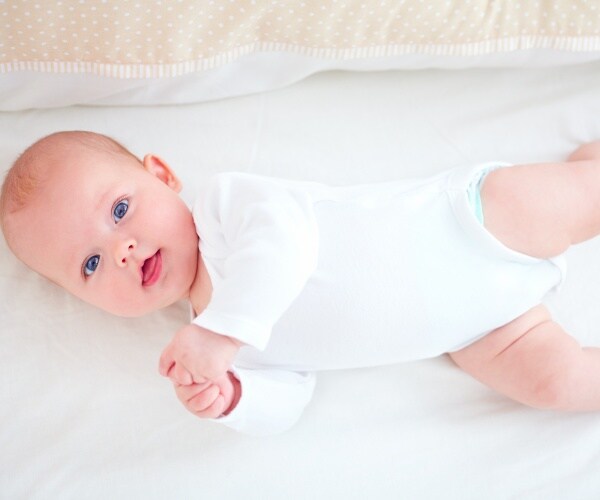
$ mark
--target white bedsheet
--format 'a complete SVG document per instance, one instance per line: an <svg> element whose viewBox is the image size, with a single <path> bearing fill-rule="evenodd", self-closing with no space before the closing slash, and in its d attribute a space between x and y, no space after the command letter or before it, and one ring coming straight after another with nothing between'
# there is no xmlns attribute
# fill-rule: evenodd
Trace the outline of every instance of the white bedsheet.
<svg viewBox="0 0 600 500"><path fill-rule="evenodd" d="M528 409L495 394L457 369L447 357L395 366L319 373L314 398L298 425L286 434L265 438L251 438L193 417L179 404L168 382L157 374L158 356L174 331L188 318L185 303L136 321L113 318L70 297L19 264L1 242L0 253L0 498L145 498L262 499L297 498L592 499L600 498L600 414L567 415ZM520 162L562 159L580 143L600 138L600 63L558 69L433 71L321 74L280 91L196 105L141 108L69 108L0 114L0 161L2 170L34 139L60 129L89 129L111 134L140 155L153 151L169 161L187 185L184 196L214 171L235 170L344 184L429 174L459 164L492 160ZM561 293L547 300L556 317L582 342L600 345L600 240L583 244L568 251L568 276Z"/></svg>

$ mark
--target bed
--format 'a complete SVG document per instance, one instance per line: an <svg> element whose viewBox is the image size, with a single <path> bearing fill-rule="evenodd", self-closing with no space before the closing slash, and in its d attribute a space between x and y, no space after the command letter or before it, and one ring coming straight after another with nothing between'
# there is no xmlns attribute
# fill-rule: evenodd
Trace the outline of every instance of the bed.
<svg viewBox="0 0 600 500"><path fill-rule="evenodd" d="M0 498L236 498L259 499L295 498L596 499L600 494L600 416L596 414L563 414L526 408L497 395L459 370L447 356L399 365L319 372L314 396L298 424L283 434L259 438L242 435L218 424L197 419L179 404L168 382L157 374L158 356L173 334L188 318L188 305L181 303L142 319L114 318L71 297L18 262L0 242ZM298 73L295 83L279 81L252 92L242 89L217 100L203 96L182 103L165 97L164 89L147 91L145 102L126 103L126 96L141 96L138 88L118 94L38 107L39 92L27 91L16 105L13 73L22 79L44 74L5 69L0 87L0 164L3 171L31 141L56 130L91 129L114 136L139 156L151 151L167 159L185 183L182 197L191 202L195 188L216 172L234 170L343 185L433 174L456 165L492 160L523 162L564 159L578 144L600 138L600 58L597 51L584 51L567 64L473 64L454 69L435 67L416 70L372 68L330 67ZM568 276L561 290L545 301L559 321L582 343L600 346L600 238L574 247L567 252ZM63 91L62 100L74 97Z"/></svg>

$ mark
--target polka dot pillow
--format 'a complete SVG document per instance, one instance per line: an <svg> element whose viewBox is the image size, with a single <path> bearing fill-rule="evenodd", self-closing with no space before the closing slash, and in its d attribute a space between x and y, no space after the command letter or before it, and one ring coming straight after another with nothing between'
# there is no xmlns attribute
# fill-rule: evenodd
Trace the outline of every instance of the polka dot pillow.
<svg viewBox="0 0 600 500"><path fill-rule="evenodd" d="M79 103L140 104L199 101L270 89L290 83L318 71L333 69L368 70L399 68L541 65L583 62L600 58L600 3L596 0L375 0L67 0L48 2L42 0L0 1L0 109L55 106Z"/></svg>

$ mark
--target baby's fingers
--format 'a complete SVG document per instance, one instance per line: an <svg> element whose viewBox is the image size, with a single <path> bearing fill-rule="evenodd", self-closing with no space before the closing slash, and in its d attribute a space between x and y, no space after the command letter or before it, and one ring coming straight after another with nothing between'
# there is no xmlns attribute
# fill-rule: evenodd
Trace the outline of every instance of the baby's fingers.
<svg viewBox="0 0 600 500"><path fill-rule="evenodd" d="M199 417L204 418L216 418L222 415L226 409L224 395L220 394L211 405L203 411L194 413Z"/></svg>
<svg viewBox="0 0 600 500"><path fill-rule="evenodd" d="M174 382L181 385L191 385L194 381L189 371L184 368L181 364L176 363L168 370L167 376Z"/></svg>
<svg viewBox="0 0 600 500"><path fill-rule="evenodd" d="M195 413L199 413L209 408L215 401L218 397L220 393L219 387L215 385L211 385L210 387L190 399L187 404L189 409Z"/></svg>
<svg viewBox="0 0 600 500"><path fill-rule="evenodd" d="M189 385L182 385L175 382L174 387L178 398L182 403L186 404L192 398L212 385L213 385L211 381L207 381L199 384L197 383L193 383Z"/></svg>
<svg viewBox="0 0 600 500"><path fill-rule="evenodd" d="M186 407L190 411L202 417L207 417L203 413L210 408L220 395L220 388L216 385L210 384L204 389L200 386L196 385L190 386L184 386L176 387L177 394L180 400Z"/></svg>
<svg viewBox="0 0 600 500"><path fill-rule="evenodd" d="M159 361L159 372L161 376L167 377L170 370L175 364L175 360L172 351L173 349L171 345L166 347L161 354Z"/></svg>

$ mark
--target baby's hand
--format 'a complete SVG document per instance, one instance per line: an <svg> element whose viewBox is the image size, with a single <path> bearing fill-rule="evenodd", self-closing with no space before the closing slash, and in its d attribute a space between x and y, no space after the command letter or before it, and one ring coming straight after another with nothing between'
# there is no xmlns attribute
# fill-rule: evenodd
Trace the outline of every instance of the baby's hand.
<svg viewBox="0 0 600 500"><path fill-rule="evenodd" d="M188 410L197 416L204 418L216 418L224 414L228 414L235 406L239 400L240 394L240 383L230 372L213 382L207 381L201 384L181 385L176 383L174 384L177 397Z"/></svg>
<svg viewBox="0 0 600 500"><path fill-rule="evenodd" d="M188 324L177 332L168 346L164 350L159 361L159 371L161 375L168 377L175 383L181 385L202 384L208 381L215 382L225 375L232 363L234 358L242 344L235 339L215 333L193 324Z"/></svg>

